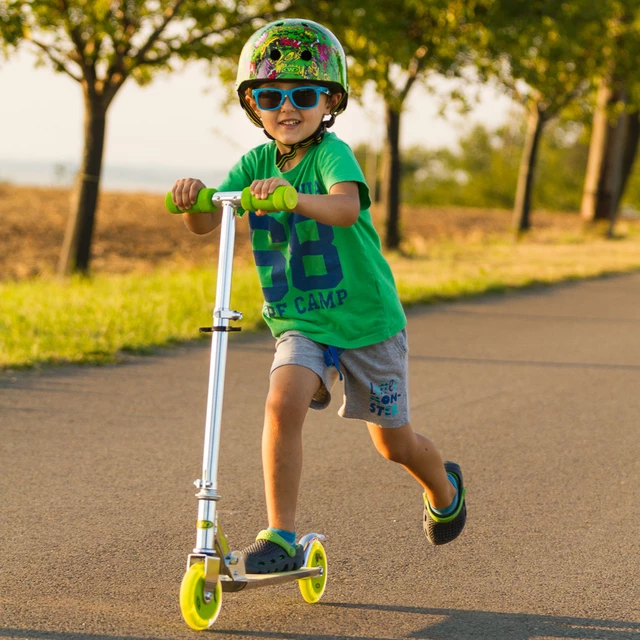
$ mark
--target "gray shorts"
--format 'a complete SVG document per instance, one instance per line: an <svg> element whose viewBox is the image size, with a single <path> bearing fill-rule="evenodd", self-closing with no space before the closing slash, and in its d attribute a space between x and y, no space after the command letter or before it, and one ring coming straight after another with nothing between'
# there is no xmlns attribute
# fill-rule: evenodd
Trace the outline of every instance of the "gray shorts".
<svg viewBox="0 0 640 640"><path fill-rule="evenodd" d="M323 382L309 406L314 409L324 409L329 405L331 398L331 389L342 373L344 380L344 390L343 403L338 412L343 418L358 419L389 428L400 427L410 422L408 388L408 347L406 329L382 342L365 347L344 350L339 357L340 373L334 365L328 366L325 357L326 345L318 343L295 331L285 332L276 342L276 351L270 372L281 366L293 364L303 366L315 372Z"/></svg>

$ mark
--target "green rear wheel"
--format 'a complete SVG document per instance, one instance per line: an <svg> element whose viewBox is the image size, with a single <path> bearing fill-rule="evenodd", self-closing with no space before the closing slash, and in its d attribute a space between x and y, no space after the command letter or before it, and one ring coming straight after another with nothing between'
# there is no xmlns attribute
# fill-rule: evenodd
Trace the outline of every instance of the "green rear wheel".
<svg viewBox="0 0 640 640"><path fill-rule="evenodd" d="M301 594L305 601L311 604L318 602L321 598L325 589L327 577L327 558L323 545L316 539L312 544L308 560L304 567L315 567L320 566L323 570L321 574L317 576L298 580L298 583Z"/></svg>

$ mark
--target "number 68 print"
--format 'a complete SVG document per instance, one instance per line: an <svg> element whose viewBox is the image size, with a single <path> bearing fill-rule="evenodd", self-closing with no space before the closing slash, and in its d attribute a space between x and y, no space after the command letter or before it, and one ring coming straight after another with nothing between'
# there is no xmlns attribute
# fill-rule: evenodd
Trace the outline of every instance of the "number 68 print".
<svg viewBox="0 0 640 640"><path fill-rule="evenodd" d="M313 222L317 230L317 238L301 240L297 226L302 223L309 223L310 219L295 213L288 217L287 224L290 231L289 247L290 251L291 284L300 291L304 291L333 289L342 281L343 273L337 249L333 244L334 231L331 226ZM287 277L286 263L287 259L282 250L287 246L286 226L272 216L257 216L254 212L250 212L252 235L259 230L268 231L271 237L271 243L282 246L267 250L253 249L257 267L271 267L271 286L263 287L265 302L279 302L286 296L290 287ZM325 273L321 275L307 275L305 259L314 256L322 256Z"/></svg>

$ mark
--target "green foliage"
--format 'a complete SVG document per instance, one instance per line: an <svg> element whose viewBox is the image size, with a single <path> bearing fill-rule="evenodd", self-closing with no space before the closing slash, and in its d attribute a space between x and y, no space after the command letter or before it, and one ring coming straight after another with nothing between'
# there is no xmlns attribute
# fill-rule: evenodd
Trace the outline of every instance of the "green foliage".
<svg viewBox="0 0 640 640"><path fill-rule="evenodd" d="M408 201L422 204L509 208L512 204L517 176L520 135L515 141L506 129L491 132L481 125L476 125L470 132L459 140L459 150L442 149L426 152L416 148L408 150L405 156L407 160L402 184L403 192Z"/></svg>
<svg viewBox="0 0 640 640"><path fill-rule="evenodd" d="M483 77L495 77L509 95L524 104L534 101L545 120L553 117L574 100L589 90L594 75L602 65L602 57L593 49L594 39L602 30L601 16L591 0L555 3L538 0L533 1L515 0L494 0L489 15L491 34L484 49L478 49L474 60Z"/></svg>
<svg viewBox="0 0 640 640"><path fill-rule="evenodd" d="M540 157L538 163L533 198L533 204L539 209L554 211L563 211L578 212L580 208L588 155L588 146L581 135L582 127L569 123L553 121L547 127L541 143Z"/></svg>
<svg viewBox="0 0 640 640"><path fill-rule="evenodd" d="M11 0L5 3L0 3L0 60L16 47L22 36L22 28L19 13L16 9L17 0Z"/></svg>
<svg viewBox="0 0 640 640"><path fill-rule="evenodd" d="M254 30L257 22L280 16L282 6L262 0L173 0L166 2L150 0L13 0L10 4L0 9L0 22L3 26L2 40L9 44L30 43L37 49L41 58L87 87L90 93L104 97L107 105L126 78L132 77L140 84L149 83L156 72L175 70L186 60L203 58L212 61L218 56L226 54L229 46L240 51L236 39ZM21 24L21 33L17 36L15 24Z"/></svg>
<svg viewBox="0 0 640 640"><path fill-rule="evenodd" d="M637 71L640 54L640 7L637 0L598 0L599 15L601 23L601 31L598 35L598 40L593 43L598 55L603 61L601 75L609 77L615 81L620 82L625 86L630 95L630 101L637 106L640 105L640 84Z"/></svg>
<svg viewBox="0 0 640 640"><path fill-rule="evenodd" d="M416 0L379 0L365 4L358 0L346 0L336 3L329 0L295 0L293 11L326 24L340 39L350 60L349 70L350 78L355 94L359 94L367 82L374 83L377 91L388 105L399 111L413 82L425 79L428 73L457 74L467 59L470 47L477 44L483 31L474 14L483 2L463 0L432 0L428 2Z"/></svg>
<svg viewBox="0 0 640 640"><path fill-rule="evenodd" d="M403 200L413 205L456 206L491 208L512 208L521 152L524 141L524 132L513 123L492 132L479 123L459 139L457 150L443 149L430 150L418 147L408 148L404 154L402 185ZM541 147L533 203L536 208L554 211L575 211L579 209L588 149L580 134L582 129L572 123L554 121L548 125ZM361 165L366 170L367 146L361 145L354 150ZM632 191L632 183L628 191Z"/></svg>

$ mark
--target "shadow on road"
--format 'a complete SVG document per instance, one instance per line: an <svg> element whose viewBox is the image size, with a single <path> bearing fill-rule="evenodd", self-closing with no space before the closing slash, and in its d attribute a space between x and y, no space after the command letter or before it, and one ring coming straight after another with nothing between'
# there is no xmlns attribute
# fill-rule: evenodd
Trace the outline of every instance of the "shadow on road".
<svg viewBox="0 0 640 640"><path fill-rule="evenodd" d="M407 635L347 635L291 633L221 629L213 628L210 632L222 635L254 638L294 640L390 640L394 638L436 640L531 640L535 638L544 638L584 640L640 640L640 623L575 617L560 617L540 615L463 610L454 610L370 604L327 603L318 606L345 608L394 613L404 613L435 618L432 623Z"/></svg>
<svg viewBox="0 0 640 640"><path fill-rule="evenodd" d="M409 613L420 615L437 616L440 620L429 626L410 634L407 638L419 638L437 640L476 640L480 639L511 640L527 640L538 637L563 639L568 638L578 639L621 640L640 639L640 623L573 617L552 616L484 611L439 609L368 604L328 603L326 605L346 608Z"/></svg>
<svg viewBox="0 0 640 640"><path fill-rule="evenodd" d="M116 635L97 634L76 632L64 632L41 630L0 628L0 639L9 639L14 638L22 640L26 638L36 640L169 640L166 638L145 636L143 637Z"/></svg>
<svg viewBox="0 0 640 640"><path fill-rule="evenodd" d="M330 608L341 608L367 611L410 614L432 618L424 627L402 635L354 635L347 630L341 635L279 631L212 628L206 632L217 636L290 640L392 640L396 638L434 640L531 640L537 638L587 640L640 640L640 623L588 618L493 612L487 611L455 610L372 604L331 603L327 602L316 606ZM0 628L0 638L29 638L40 640L164 640L160 637L142 637L55 631ZM416 620L416 626L422 623Z"/></svg>

